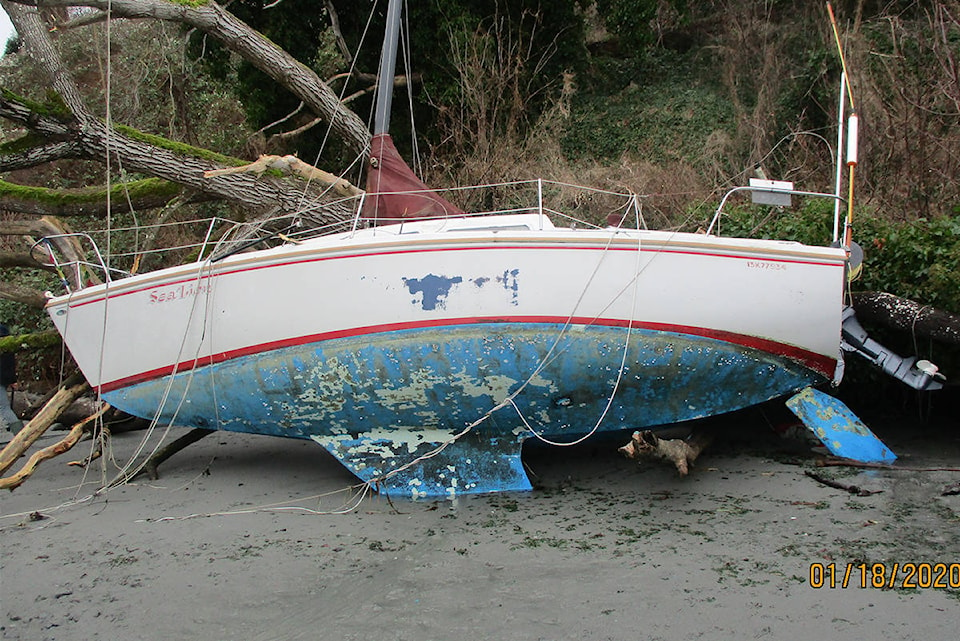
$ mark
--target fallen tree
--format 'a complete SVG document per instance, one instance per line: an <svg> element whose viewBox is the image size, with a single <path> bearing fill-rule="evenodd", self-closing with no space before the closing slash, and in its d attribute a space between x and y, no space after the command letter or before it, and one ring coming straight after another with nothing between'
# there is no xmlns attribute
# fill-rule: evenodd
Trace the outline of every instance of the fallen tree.
<svg viewBox="0 0 960 641"><path fill-rule="evenodd" d="M343 195L360 193L334 173L321 182L319 169L288 156L286 166L296 164L295 171L284 175L278 171L254 172L232 170L248 161L121 124L95 114L87 102L99 102L103 90L98 83L80 85L62 56L56 39L71 29L93 28L106 19L146 19L182 24L208 35L264 73L297 98L318 118L330 124L332 134L360 158L369 148L370 132L362 119L344 105L335 91L312 70L215 2L186 3L163 0L0 0L0 6L11 18L22 45L16 56L27 56L46 79L36 78L32 86L48 87L42 101L21 96L5 88L0 91L0 117L27 134L4 144L0 156L0 172L24 170L65 161L92 161L104 164L108 172L123 172L108 188L96 187L48 189L0 180L0 203L5 211L34 215L107 215L111 201L116 209L154 209L175 202L227 201L240 210L264 217L300 216L320 226L352 217L353 202L343 202ZM40 299L10 287L0 288L0 295L36 306ZM9 257L8 266L31 266L18 257ZM69 7L87 7L96 11L69 13ZM44 21L56 13L55 29ZM149 178L130 180L125 177L138 174Z"/></svg>
<svg viewBox="0 0 960 641"><path fill-rule="evenodd" d="M911 333L917 336L952 345L960 345L960 316L945 311L885 292L859 292L853 294L854 308L860 321Z"/></svg>

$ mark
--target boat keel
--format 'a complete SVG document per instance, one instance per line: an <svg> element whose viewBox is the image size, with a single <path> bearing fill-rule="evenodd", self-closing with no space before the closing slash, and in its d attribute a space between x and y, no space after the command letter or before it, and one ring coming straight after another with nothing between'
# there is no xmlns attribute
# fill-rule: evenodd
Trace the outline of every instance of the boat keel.
<svg viewBox="0 0 960 641"><path fill-rule="evenodd" d="M891 463L898 457L851 411L839 400L817 390L808 387L786 401L787 406L823 443L833 455L863 462Z"/></svg>
<svg viewBox="0 0 960 641"><path fill-rule="evenodd" d="M314 436L310 437L322 446L350 471L378 491L389 495L416 498L508 491L527 491L533 489L521 463L522 438L513 435L501 436L487 436L469 432L458 437L439 430L415 430L411 429Z"/></svg>

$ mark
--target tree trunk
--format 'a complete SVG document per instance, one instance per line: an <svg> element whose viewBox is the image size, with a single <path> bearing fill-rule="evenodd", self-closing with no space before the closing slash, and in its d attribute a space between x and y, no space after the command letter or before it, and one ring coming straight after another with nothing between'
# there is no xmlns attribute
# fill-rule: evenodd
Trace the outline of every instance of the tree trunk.
<svg viewBox="0 0 960 641"><path fill-rule="evenodd" d="M303 181L278 179L267 175L259 176L241 173L206 178L203 173L224 168L223 164L199 157L177 152L109 130L104 123L95 119L65 121L61 119L40 114L8 94L0 97L0 115L31 129L42 136L70 137L76 144L72 147L80 158L105 161L109 149L113 162L119 162L129 171L147 174L189 187L211 197L229 200L242 206L262 212L295 213L315 204L323 191L322 187L310 190ZM312 212L314 219L323 224L348 219L352 214L352 208L344 203L335 208L325 208L322 214Z"/></svg>
<svg viewBox="0 0 960 641"><path fill-rule="evenodd" d="M0 210L11 211L34 216L84 216L103 217L107 212L108 192L103 188L59 189L31 187L0 181ZM175 183L155 178L114 184L109 195L113 206L120 202L128 203L136 211L162 208L176 198L184 195L184 187ZM5 154L0 162L0 166L5 172L16 169L16 162L11 162L13 154ZM195 203L210 200L214 196L191 192L189 202ZM60 154L57 159L69 156Z"/></svg>
<svg viewBox="0 0 960 641"><path fill-rule="evenodd" d="M951 345L960 345L960 316L884 292L862 292L853 294L854 306L858 319L864 323L872 323L898 330L910 332L918 336Z"/></svg>
<svg viewBox="0 0 960 641"><path fill-rule="evenodd" d="M296 213L315 205L325 194L321 187L312 188L301 180L284 180L265 175L235 174L206 178L204 172L224 168L211 153L193 155L186 145L168 144L164 139L127 130L111 129L87 110L77 87L52 43L36 8L14 0L0 0L33 58L46 72L56 93L62 100L61 109L42 114L32 105L8 93L0 96L0 115L18 123L45 138L46 152L54 142L61 143L60 151L74 157L105 162L108 157L129 172L139 172L186 186L213 197L226 199L259 212ZM81 5L105 9L109 6L114 17L174 20L196 27L215 37L293 92L319 114L327 118L346 141L360 153L368 147L370 135L363 122L354 114L342 106L334 93L311 70L212 1L196 6L159 0L112 0L77 2L42 0L39 5L49 7ZM311 218L320 225L348 219L353 214L350 204L341 204L334 208L312 213Z"/></svg>

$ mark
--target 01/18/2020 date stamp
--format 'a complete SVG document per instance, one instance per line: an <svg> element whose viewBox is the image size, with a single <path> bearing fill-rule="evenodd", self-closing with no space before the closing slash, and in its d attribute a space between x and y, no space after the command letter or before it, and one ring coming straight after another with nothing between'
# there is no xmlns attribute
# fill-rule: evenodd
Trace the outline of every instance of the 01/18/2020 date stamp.
<svg viewBox="0 0 960 641"><path fill-rule="evenodd" d="M841 588L914 589L918 588L955 589L960 588L960 563L949 563L908 562L904 563L810 563L808 584L813 588Z"/></svg>

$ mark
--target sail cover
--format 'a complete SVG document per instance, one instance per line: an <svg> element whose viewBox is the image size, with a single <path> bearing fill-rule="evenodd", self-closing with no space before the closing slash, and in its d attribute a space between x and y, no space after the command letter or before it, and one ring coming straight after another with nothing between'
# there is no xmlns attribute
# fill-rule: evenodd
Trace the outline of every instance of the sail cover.
<svg viewBox="0 0 960 641"><path fill-rule="evenodd" d="M371 151L366 184L367 196L364 203L363 216L381 222L397 222L402 220L445 217L462 214L463 211L426 186L407 165L398 152L389 134L376 134L371 141Z"/></svg>

